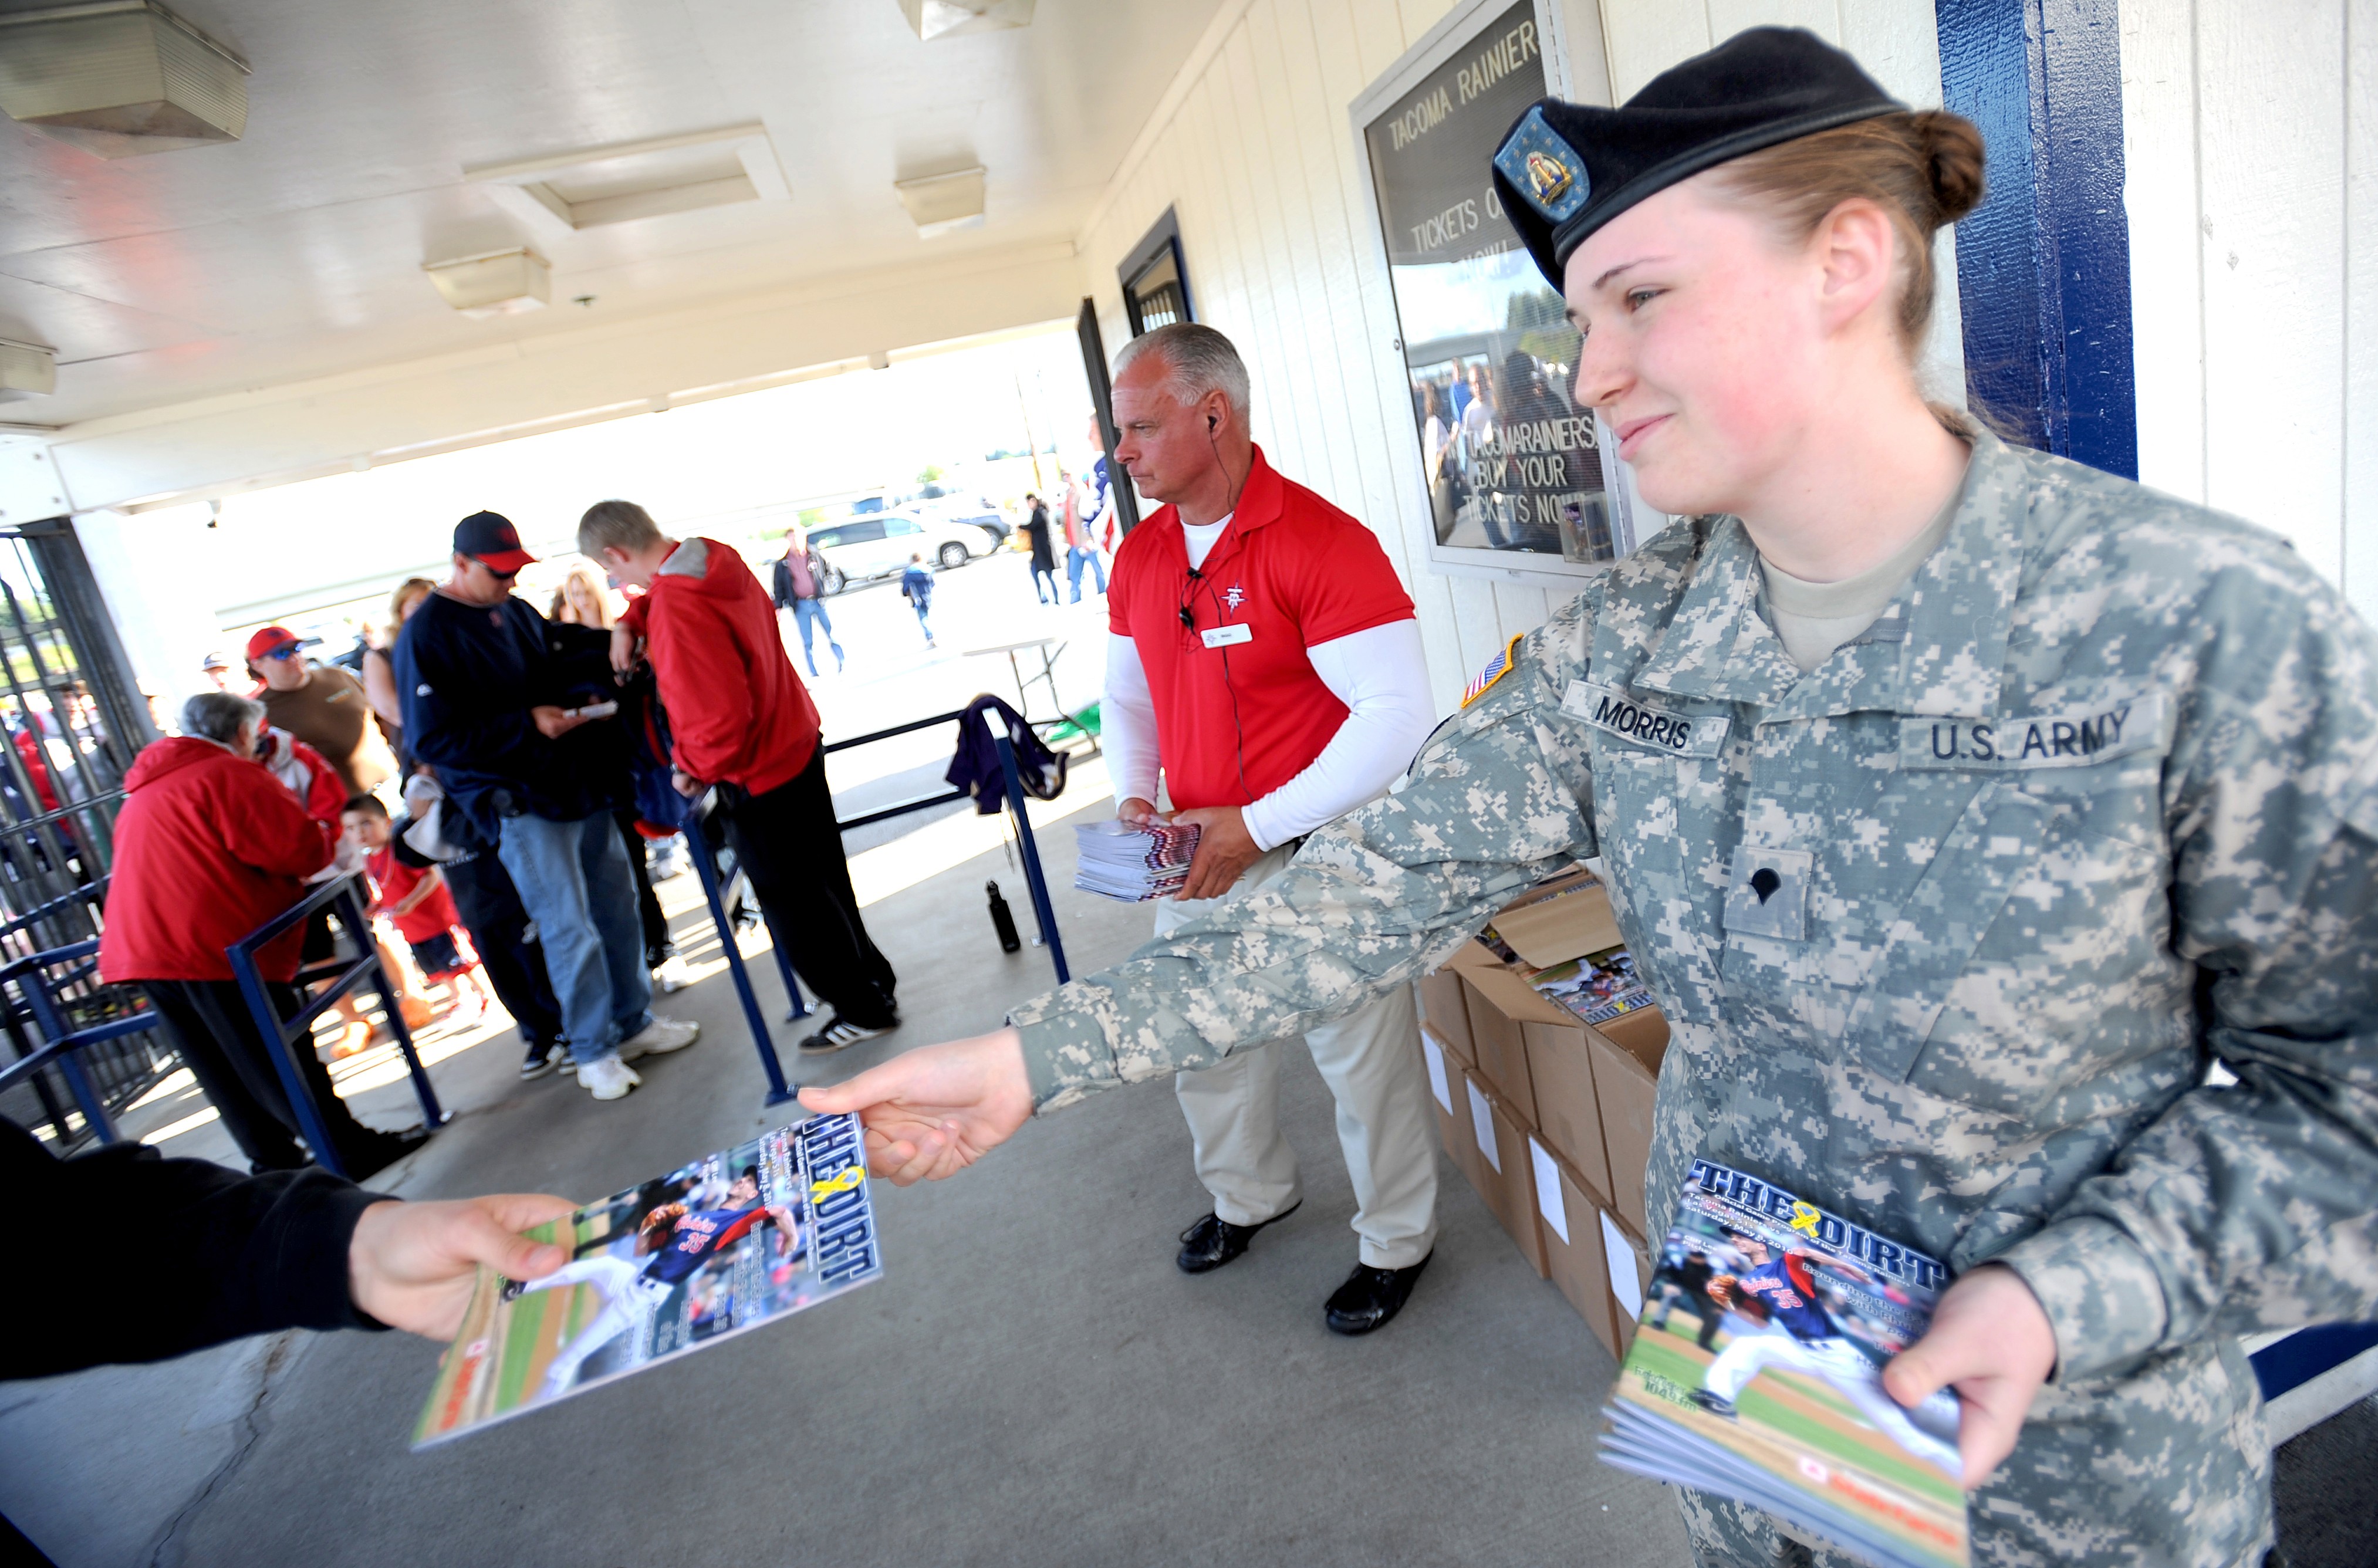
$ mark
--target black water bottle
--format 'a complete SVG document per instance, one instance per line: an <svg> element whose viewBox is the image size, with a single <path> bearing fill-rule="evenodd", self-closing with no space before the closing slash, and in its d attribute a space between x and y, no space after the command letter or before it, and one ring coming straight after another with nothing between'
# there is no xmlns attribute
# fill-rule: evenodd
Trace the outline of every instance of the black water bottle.
<svg viewBox="0 0 2378 1568"><path fill-rule="evenodd" d="M997 881L987 882L990 915L1003 952L1012 954L1020 951L1021 940L1010 907L1002 895Z"/></svg>

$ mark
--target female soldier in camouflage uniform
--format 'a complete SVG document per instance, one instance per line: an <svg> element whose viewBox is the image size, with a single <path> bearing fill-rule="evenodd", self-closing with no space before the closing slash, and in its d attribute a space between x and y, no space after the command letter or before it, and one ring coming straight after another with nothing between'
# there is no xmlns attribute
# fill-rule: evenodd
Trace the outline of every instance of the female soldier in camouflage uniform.
<svg viewBox="0 0 2378 1568"><path fill-rule="evenodd" d="M1649 1174L1651 1213L1665 1214L1695 1154L1756 1171L1946 1260L1958 1275L1928 1334L1886 1375L1904 1405L1956 1387L1977 1563L2255 1562L2271 1541L2268 1457L2241 1334L2373 1314L2378 1287L2378 715L2370 631L2283 543L2257 528L1984 434L1922 403L1910 365L1930 303L1929 235L1979 197L1980 141L1963 120L1902 111L1845 57L1807 34L1759 29L1664 75L1620 110L1539 104L1496 156L1501 199L1585 333L1576 390L1618 434L1648 500L1679 518L1536 632L1425 748L1404 788L1309 839L1291 872L1096 976L1016 1009L1003 1033L908 1054L806 1102L866 1114L876 1169L901 1181L954 1173L1040 1110L1310 1028L1440 963L1508 896L1582 858L1601 855L1626 939L1672 1021ZM1705 1564L1830 1562L1755 1510L1685 1490L1686 1523Z"/></svg>

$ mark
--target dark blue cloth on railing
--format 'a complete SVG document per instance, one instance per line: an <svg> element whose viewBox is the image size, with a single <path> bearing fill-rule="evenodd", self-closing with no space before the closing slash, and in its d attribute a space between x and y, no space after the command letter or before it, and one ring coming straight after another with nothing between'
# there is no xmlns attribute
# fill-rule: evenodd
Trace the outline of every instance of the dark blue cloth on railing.
<svg viewBox="0 0 2378 1568"><path fill-rule="evenodd" d="M1022 714L995 696L983 695L971 701L959 718L957 749L944 779L974 798L979 815L995 814L1005 805L1005 784L994 739L993 723L1003 725L1013 747L1024 789L1034 798L1050 801L1061 795L1065 785L1068 758L1047 748Z"/></svg>

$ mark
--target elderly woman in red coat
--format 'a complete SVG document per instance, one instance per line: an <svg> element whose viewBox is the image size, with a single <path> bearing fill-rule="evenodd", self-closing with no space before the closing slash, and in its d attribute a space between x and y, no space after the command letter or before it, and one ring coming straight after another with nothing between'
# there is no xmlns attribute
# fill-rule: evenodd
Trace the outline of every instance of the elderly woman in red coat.
<svg viewBox="0 0 2378 1568"><path fill-rule="evenodd" d="M231 969L225 948L301 898L306 879L330 863L334 839L285 786L253 760L264 710L242 696L212 691L191 699L181 713L183 734L153 743L139 754L126 778L127 796L114 825L115 855L99 962L103 980L141 987L178 1042L183 1059L256 1170L295 1168L308 1163L294 1113ZM354 1120L313 1051L302 1042L292 1053L349 1174L359 1179L383 1167L417 1144L425 1134L379 1132ZM284 1016L295 1012L301 928L294 928L258 955L262 977Z"/></svg>

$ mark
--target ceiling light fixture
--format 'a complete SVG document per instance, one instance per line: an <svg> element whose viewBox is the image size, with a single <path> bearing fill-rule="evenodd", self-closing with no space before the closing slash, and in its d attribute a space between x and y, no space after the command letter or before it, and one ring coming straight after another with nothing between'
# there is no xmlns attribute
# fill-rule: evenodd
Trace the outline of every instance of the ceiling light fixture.
<svg viewBox="0 0 2378 1568"><path fill-rule="evenodd" d="M982 225L985 215L985 170L979 166L895 182L895 190L923 240L957 230Z"/></svg>
<svg viewBox="0 0 2378 1568"><path fill-rule="evenodd" d="M1024 28L1032 22L1036 0L898 0L905 17L922 41L931 42L944 37Z"/></svg>
<svg viewBox="0 0 2378 1568"><path fill-rule="evenodd" d="M470 167L462 171L466 180L486 186L509 209L546 232L574 232L613 223L749 201L789 198L789 186L763 124L752 123Z"/></svg>
<svg viewBox="0 0 2378 1568"><path fill-rule="evenodd" d="M247 114L246 59L155 0L85 0L80 3L0 14L0 111L34 130L109 159L240 139Z"/></svg>
<svg viewBox="0 0 2378 1568"><path fill-rule="evenodd" d="M474 319L518 314L544 306L550 298L550 264L522 246L426 264L424 268L450 306Z"/></svg>
<svg viewBox="0 0 2378 1568"><path fill-rule="evenodd" d="M0 338L0 402L21 401L54 393L56 377L56 356L54 348Z"/></svg>

